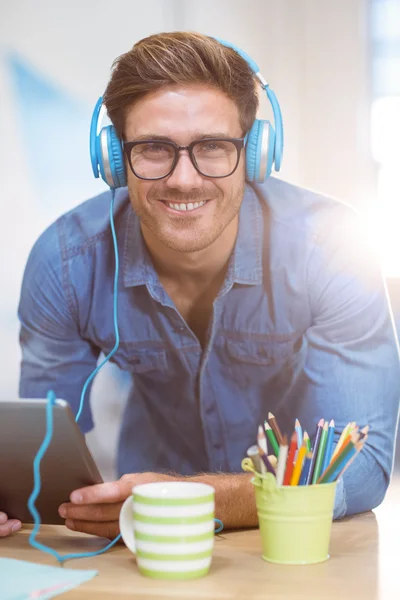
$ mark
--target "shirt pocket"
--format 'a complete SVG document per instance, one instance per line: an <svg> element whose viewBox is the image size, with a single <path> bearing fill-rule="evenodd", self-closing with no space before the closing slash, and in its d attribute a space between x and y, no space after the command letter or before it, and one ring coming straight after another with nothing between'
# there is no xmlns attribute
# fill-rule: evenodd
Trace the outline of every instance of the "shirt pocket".
<svg viewBox="0 0 400 600"><path fill-rule="evenodd" d="M244 340L240 341L227 339L226 342L226 348L228 357L233 360L242 363L257 365L274 365L281 364L291 357L295 352L295 340L283 340L285 341L269 340L258 341L250 340Z"/></svg>
<svg viewBox="0 0 400 600"><path fill-rule="evenodd" d="M277 384L279 380L287 381L292 378L298 361L301 340L291 339L281 339L244 340L232 339L226 339L225 344L223 361L229 378L242 388L247 389L265 385L274 380Z"/></svg>

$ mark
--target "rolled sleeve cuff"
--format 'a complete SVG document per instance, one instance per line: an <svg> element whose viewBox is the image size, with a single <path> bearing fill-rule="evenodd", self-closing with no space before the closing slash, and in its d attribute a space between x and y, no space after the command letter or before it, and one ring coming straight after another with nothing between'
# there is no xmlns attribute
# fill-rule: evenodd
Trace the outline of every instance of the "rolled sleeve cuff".
<svg viewBox="0 0 400 600"><path fill-rule="evenodd" d="M347 511L347 507L345 494L344 483L342 478L340 478L337 483L336 490L334 506L333 519L335 520L341 518L345 516Z"/></svg>

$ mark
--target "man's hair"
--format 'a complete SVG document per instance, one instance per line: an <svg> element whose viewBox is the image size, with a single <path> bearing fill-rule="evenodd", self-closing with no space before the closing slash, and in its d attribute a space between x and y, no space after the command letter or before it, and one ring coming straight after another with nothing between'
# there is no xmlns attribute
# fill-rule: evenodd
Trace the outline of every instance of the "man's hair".
<svg viewBox="0 0 400 600"><path fill-rule="evenodd" d="M103 101L110 119L117 131L118 135L122 139L127 110L137 101L149 93L173 85L207 84L221 91L234 101L238 109L241 126L244 134L249 130L255 118L258 106L258 101L254 74L245 60L235 51L222 45L213 38L194 32L172 32L152 35L139 41L131 50L117 58L113 64L112 74L104 95Z"/></svg>

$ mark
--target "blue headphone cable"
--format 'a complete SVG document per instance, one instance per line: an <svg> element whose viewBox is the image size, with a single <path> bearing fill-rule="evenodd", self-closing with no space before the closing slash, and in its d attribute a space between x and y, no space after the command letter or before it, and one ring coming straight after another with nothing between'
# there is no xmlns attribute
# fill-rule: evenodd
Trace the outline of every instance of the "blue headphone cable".
<svg viewBox="0 0 400 600"><path fill-rule="evenodd" d="M47 395L48 402L46 408L46 434L33 462L34 488L28 500L28 508L34 520L34 527L29 538L29 542L33 547L53 555L61 565L68 559L89 557L97 555L105 552L118 542L122 535L120 534L102 549L93 552L69 554L62 556L55 550L36 541L36 537L39 531L41 523L40 515L35 505L36 501L41 489L40 464L43 457L51 441L53 433L53 408L56 398L54 391L49 391ZM86 381L82 389L79 408L75 420L77 423L82 413L86 391L90 383L99 371L110 359L115 353L119 346L118 311L118 287L119 265L118 247L113 214L115 194L115 190L111 189L112 195L110 205L110 223L113 241L115 260L115 268L113 298L113 317L115 336L115 344L113 348L110 352L104 359L101 364L96 367Z"/></svg>
<svg viewBox="0 0 400 600"><path fill-rule="evenodd" d="M105 547L97 551L82 553L74 553L65 555L61 555L55 550L35 540L40 530L41 520L40 515L35 504L41 490L40 463L47 450L52 438L53 432L53 408L56 398L55 393L50 390L47 395L48 402L46 408L46 433L42 443L34 459L33 464L34 487L27 504L34 521L34 527L29 537L29 543L35 548L53 555L61 566L67 560L77 558L86 558L98 555L107 551L117 543L121 537L121 533ZM113 318L115 337L115 343L113 348L100 364L93 371L87 379L82 389L79 407L75 420L77 423L83 410L85 395L88 387L90 383L103 366L108 362L118 349L120 340L118 324L118 287L119 263L118 246L113 215L114 209L115 190L111 188L112 198L111 196L109 216L114 249L115 261L115 267L113 297ZM214 533L220 533L223 528L222 520L214 519L218 526Z"/></svg>

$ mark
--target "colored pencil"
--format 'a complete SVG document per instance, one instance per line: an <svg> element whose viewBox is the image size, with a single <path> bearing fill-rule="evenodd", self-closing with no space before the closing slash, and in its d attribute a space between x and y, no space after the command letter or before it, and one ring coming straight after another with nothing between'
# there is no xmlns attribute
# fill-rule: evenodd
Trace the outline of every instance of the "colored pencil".
<svg viewBox="0 0 400 600"><path fill-rule="evenodd" d="M263 452L261 448L260 447L258 448L261 459L264 464L266 468L267 472L272 473L275 477L276 473L275 470L271 464L269 460L267 455Z"/></svg>
<svg viewBox="0 0 400 600"><path fill-rule="evenodd" d="M325 450L324 459L321 468L321 474L325 471L329 464L332 458L333 452L334 435L335 425L333 418L329 424L327 441Z"/></svg>
<svg viewBox="0 0 400 600"><path fill-rule="evenodd" d="M265 434L261 425L260 425L258 429L257 440L258 447L260 448L265 455L268 455L268 451L267 440ZM262 460L261 463L261 473L264 474L268 471L267 470L266 466Z"/></svg>
<svg viewBox="0 0 400 600"><path fill-rule="evenodd" d="M307 448L305 444L302 444L299 449L297 455L296 461L293 470L290 481L290 486L296 486L299 482L302 469L305 456L307 452Z"/></svg>
<svg viewBox="0 0 400 600"><path fill-rule="evenodd" d="M345 463L343 467L337 476L337 479L339 479L352 463L355 459L359 453L361 451L368 436L366 435L363 439L356 443L356 450L357 450L350 459L346 462Z"/></svg>
<svg viewBox="0 0 400 600"><path fill-rule="evenodd" d="M258 445L262 450L264 453L268 455L268 450L267 439L262 426L260 425L258 429L257 441Z"/></svg>
<svg viewBox="0 0 400 600"><path fill-rule="evenodd" d="M322 429L321 436L318 448L317 456L312 477L312 484L316 484L318 478L321 471L322 463L324 458L327 440L328 434L328 421L325 421Z"/></svg>
<svg viewBox="0 0 400 600"><path fill-rule="evenodd" d="M252 461L255 469L258 473L262 473L265 468L265 467L262 462L259 453L257 444L252 446L247 449L247 455Z"/></svg>
<svg viewBox="0 0 400 600"><path fill-rule="evenodd" d="M369 429L369 427L368 425L359 431L360 436L360 440L366 437L368 433Z"/></svg>
<svg viewBox="0 0 400 600"><path fill-rule="evenodd" d="M268 414L268 420L271 427L275 435L275 436L279 446L283 443L283 437L277 421L274 415L270 412Z"/></svg>
<svg viewBox="0 0 400 600"><path fill-rule="evenodd" d="M355 422L349 422L344 429L341 434L338 442L332 456L332 460L335 458L339 451L343 443L347 437L351 430L352 426L355 426Z"/></svg>
<svg viewBox="0 0 400 600"><path fill-rule="evenodd" d="M339 474L341 470L344 466L349 458L354 454L355 448L355 444L358 443L358 433L353 433L349 444L338 453L332 460L326 471L322 473L318 480L318 483L327 483L335 480L334 478Z"/></svg>
<svg viewBox="0 0 400 600"><path fill-rule="evenodd" d="M273 452L277 457L279 453L279 445L276 438L274 431L271 428L271 427L266 420L264 424L266 434L268 439L272 447Z"/></svg>
<svg viewBox="0 0 400 600"><path fill-rule="evenodd" d="M350 422L349 422L342 431L333 453L331 461L332 460L333 461L339 451L342 444L344 440L347 436L348 430L350 426Z"/></svg>
<svg viewBox="0 0 400 600"><path fill-rule="evenodd" d="M306 482L309 470L312 460L312 452L307 452L303 465L303 466L300 478L299 485L306 485Z"/></svg>
<svg viewBox="0 0 400 600"><path fill-rule="evenodd" d="M344 471L348 463L352 461L353 458L361 448L358 442L356 445L350 444L340 456L338 455L323 477L318 483L330 483L338 479L341 472Z"/></svg>
<svg viewBox="0 0 400 600"><path fill-rule="evenodd" d="M279 449L278 460L276 472L277 486L281 486L283 483L284 476L286 465L288 453L288 442L286 434L283 437L283 442Z"/></svg>
<svg viewBox="0 0 400 600"><path fill-rule="evenodd" d="M313 455L306 482L306 486L307 485L311 484L312 479L318 453L318 449L321 436L324 423L324 419L321 418L317 426L317 430L312 452Z"/></svg>
<svg viewBox="0 0 400 600"><path fill-rule="evenodd" d="M297 440L298 450L300 449L303 442L303 435L301 425L299 419L296 418L295 423L295 430L297 434Z"/></svg>
<svg viewBox="0 0 400 600"><path fill-rule="evenodd" d="M296 432L293 432L290 443L286 465L286 468L283 481L283 485L289 485L291 478L294 466L294 458L297 447L297 436Z"/></svg>
<svg viewBox="0 0 400 600"><path fill-rule="evenodd" d="M348 445L352 439L353 434L357 432L357 437L356 441L360 440L359 439L359 434L357 425L351 432L350 429L348 434L344 440L340 448L340 449L336 455L336 457L340 455Z"/></svg>
<svg viewBox="0 0 400 600"><path fill-rule="evenodd" d="M251 459L255 472L262 474L271 473L276 479L277 486L295 486L334 482L344 474L363 448L368 438L369 426L365 426L360 430L356 422L349 422L343 430L334 451L335 422L332 418L329 423L322 418L318 421L314 443L311 450L311 441L306 431L302 431L299 419L295 418L295 427L288 444L288 435L282 436L273 413L268 413L269 422L265 420L264 427L260 425L257 432L257 443L247 449L247 457ZM252 470L250 463L247 458L243 470ZM269 455L269 442L273 452ZM278 444L278 437L283 442Z"/></svg>
<svg viewBox="0 0 400 600"><path fill-rule="evenodd" d="M305 431L303 435L303 442L306 444L308 452L311 452L311 442L308 433Z"/></svg>

